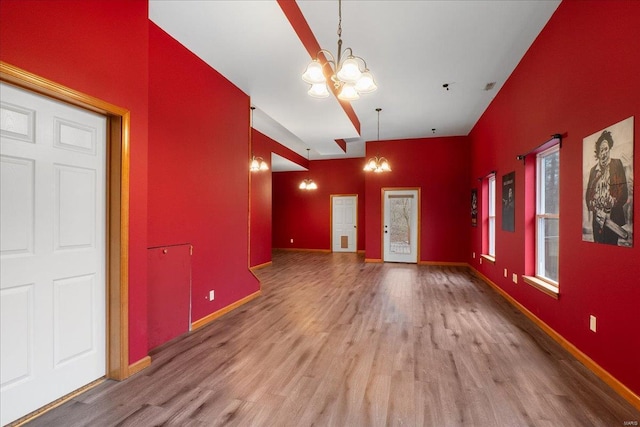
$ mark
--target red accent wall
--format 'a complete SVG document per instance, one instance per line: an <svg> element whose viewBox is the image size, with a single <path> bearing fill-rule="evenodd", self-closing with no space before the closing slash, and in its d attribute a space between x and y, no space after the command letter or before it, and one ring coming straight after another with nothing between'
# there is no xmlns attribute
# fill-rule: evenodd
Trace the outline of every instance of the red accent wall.
<svg viewBox="0 0 640 427"><path fill-rule="evenodd" d="M257 157L262 157L269 165L270 170L251 173L251 187L250 200L251 204L250 215L250 266L256 266L270 262L272 249L271 245L272 239L272 175L271 152L277 149L278 143L258 131L252 129L252 153Z"/></svg>
<svg viewBox="0 0 640 427"><path fill-rule="evenodd" d="M363 159L344 159L342 160L330 160L310 161L308 172L278 172L273 174L273 248L285 248L330 250L331 235L331 215L330 194L358 194L358 250L364 249L364 184ZM304 178L311 178L317 183L318 189L314 191L299 190L298 186ZM293 237L294 243L289 242Z"/></svg>
<svg viewBox="0 0 640 427"><path fill-rule="evenodd" d="M583 196L582 146L583 138L631 116L635 116L635 183L640 169L640 100L639 55L640 25L640 2L625 1L589 2L564 1L560 6L470 134L473 157L470 187L478 186L475 178L497 169L498 184L503 174L516 171L516 229L514 233L500 231L501 211L497 211L496 264L480 264L468 251L466 258L471 264L634 392L640 395L640 369L637 361L640 350L640 242L637 231L633 248L615 247L582 241L581 229ZM556 300L525 284L515 284L502 276L503 268L520 275L532 266L533 242L524 232L532 227L530 220L525 223L524 211L533 212L531 190L525 184L533 179L533 171L515 158L545 141L554 133L565 134L560 154L560 297ZM481 247L481 228L472 231L472 249L478 253ZM598 316L597 334L589 331L589 315ZM640 218L640 204L636 199L634 209L636 228ZM500 185L496 192L501 196Z"/></svg>
<svg viewBox="0 0 640 427"><path fill-rule="evenodd" d="M190 328L191 286L191 265L190 244L167 246L148 249L148 278L149 282L148 307L148 346L150 350L178 336L188 332Z"/></svg>
<svg viewBox="0 0 640 427"><path fill-rule="evenodd" d="M421 187L421 208L420 261L449 262L463 262L469 250L469 234L471 229L469 175L469 145L467 137L442 137L401 140L368 142L366 146L367 158L377 155L387 157L393 172L380 174L368 173L366 180L366 216L365 220L366 232L366 259L378 260L382 258L381 235L382 208L381 192L382 188L402 187Z"/></svg>
<svg viewBox="0 0 640 427"><path fill-rule="evenodd" d="M130 152L129 273L129 351L130 363L147 356L147 154L148 132L148 10L146 1L37 1L1 0L0 5L0 60L58 83L127 109L131 112Z"/></svg>
<svg viewBox="0 0 640 427"><path fill-rule="evenodd" d="M192 321L198 320L259 290L259 282L248 269L249 257L248 215L249 211L249 97L154 24L149 22L149 178L148 215L149 233L148 246L153 247L189 243L193 245L192 268ZM215 290L215 300L208 301L209 290Z"/></svg>

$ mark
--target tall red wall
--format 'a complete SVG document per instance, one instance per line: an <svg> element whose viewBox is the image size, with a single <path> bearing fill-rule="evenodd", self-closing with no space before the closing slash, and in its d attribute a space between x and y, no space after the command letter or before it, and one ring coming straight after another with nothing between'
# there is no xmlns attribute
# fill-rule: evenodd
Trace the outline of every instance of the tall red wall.
<svg viewBox="0 0 640 427"><path fill-rule="evenodd" d="M358 194L358 250L363 250L365 246L364 237L364 184L363 159L344 159L342 160L322 160L309 162L309 172L278 172L273 174L273 248L287 248L325 250L331 250L331 215L330 194ZM319 189L312 191L301 190L297 187L304 178L312 178L317 184Z"/></svg>
<svg viewBox="0 0 640 427"><path fill-rule="evenodd" d="M260 284L248 269L249 257L248 218L249 208L249 97L154 24L149 23L149 181L148 214L149 234L148 247L188 243L193 245L192 268L192 320L197 320L258 290ZM207 299L210 290L215 290L215 299L211 301Z"/></svg>
<svg viewBox="0 0 640 427"><path fill-rule="evenodd" d="M261 157L268 163L270 170L254 172L251 175L251 184L250 201L251 205L250 214L250 267L258 266L270 262L272 249L271 245L272 237L272 175L271 152L277 149L278 143L274 141L260 132L252 128L252 153L257 157Z"/></svg>
<svg viewBox="0 0 640 427"><path fill-rule="evenodd" d="M382 188L400 187L421 187L421 202L420 261L447 262L461 262L466 259L469 247L470 213L469 167L470 163L468 141L466 137L442 137L402 140L367 142L367 158L377 155L387 157L393 172L377 174L367 174L365 195L366 251L366 258L370 260L378 260L382 259L381 248L382 231L381 194Z"/></svg>
<svg viewBox="0 0 640 427"><path fill-rule="evenodd" d="M503 232L497 227L495 264L481 264L467 252L465 258L471 264L634 392L640 395L640 315L640 242L636 234L633 248L615 247L581 241L583 193L582 149L583 138L631 116L635 116L635 183L640 169L640 100L640 43L640 2L627 1L587 2L564 1L560 6L470 134L473 157L470 187L479 187L475 179L494 169L498 171L498 198L501 174L516 172L516 233ZM502 276L504 268L519 275L525 273L533 253L532 243L525 239L525 194L532 194L534 188L525 186L525 166L515 158L548 139L554 133L565 134L560 154L560 210L559 299L555 300L526 284L515 284ZM481 227L472 231L472 250L479 254L481 247ZM589 330L589 315L598 317L597 334ZM640 215L640 203L636 200L634 210L636 229ZM497 225L502 220L498 210Z"/></svg>
<svg viewBox="0 0 640 427"><path fill-rule="evenodd" d="M127 109L131 112L130 149L129 274L129 362L134 362L147 355L147 272L146 265L147 225L148 61L148 9L146 1L37 1L1 0L0 5L0 60L68 87Z"/></svg>

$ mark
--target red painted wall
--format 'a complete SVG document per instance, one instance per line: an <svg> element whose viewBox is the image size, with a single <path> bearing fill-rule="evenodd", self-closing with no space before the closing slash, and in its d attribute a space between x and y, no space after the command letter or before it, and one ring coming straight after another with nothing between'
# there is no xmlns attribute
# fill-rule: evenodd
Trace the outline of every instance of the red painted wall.
<svg viewBox="0 0 640 427"><path fill-rule="evenodd" d="M174 338L190 331L191 283L191 247L188 243L183 245L167 246L148 249L148 278L149 282L148 307L148 346L150 350Z"/></svg>
<svg viewBox="0 0 640 427"><path fill-rule="evenodd" d="M639 53L640 27L640 2L627 1L587 2L564 1L470 134L473 157L470 187L477 187L478 183L474 178L496 169L499 185L502 174L516 171L516 233L502 232L498 225L496 237L496 264L480 264L467 253L466 260L634 392L640 395L640 315L640 242L636 235L633 249L583 242L581 232L583 193L582 150L583 138L631 116L635 116L635 183L640 169L640 102ZM516 157L548 139L554 133L565 134L560 154L560 296L557 301L526 285L514 283L502 277L503 268L520 275L526 272L525 261L533 243L525 238L525 209L531 210L530 202L525 206L526 182L534 176ZM481 246L481 228L472 231L472 249L479 253ZM597 334L589 330L589 315L598 316ZM640 203L636 200L634 208L636 227L640 219ZM501 214L498 210L497 224L501 223Z"/></svg>
<svg viewBox="0 0 640 427"><path fill-rule="evenodd" d="M0 5L0 60L68 87L127 109L131 112L130 157L130 185L129 286L129 349L130 363L147 356L147 223L148 61L148 10L146 1L37 1L1 0Z"/></svg>
<svg viewBox="0 0 640 427"><path fill-rule="evenodd" d="M377 174L373 173L367 174L366 183L366 219L366 259L379 261L382 257L381 249L381 223L382 219L381 206L381 188L402 187L421 187L421 212L420 261L447 262L463 262L469 249L469 232L471 228L470 209L469 168L470 162L468 141L466 137L442 137L402 140L368 142L366 147L367 158L377 155L387 157L393 172Z"/></svg>
<svg viewBox="0 0 640 427"><path fill-rule="evenodd" d="M249 97L154 24L149 22L149 213L149 247L189 243L193 245L192 270L192 322L259 290L259 282L248 269L249 257L248 215L249 211ZM211 301L207 299L210 290L215 290L215 300Z"/></svg>
<svg viewBox="0 0 640 427"><path fill-rule="evenodd" d="M322 250L330 250L331 234L331 215L330 194L358 194L358 250L363 250L365 246L364 237L364 184L363 159L345 159L343 160L325 160L309 162L309 172L279 172L273 174L273 247ZM314 191L301 190L297 187L304 178L311 178L317 183L318 189ZM289 242L293 237L294 243Z"/></svg>
<svg viewBox="0 0 640 427"><path fill-rule="evenodd" d="M251 204L250 215L250 267L258 266L270 262L272 249L271 245L272 237L272 183L271 152L277 149L278 143L258 131L252 129L252 153L257 157L262 157L269 165L270 170L251 173L251 187L250 200Z"/></svg>

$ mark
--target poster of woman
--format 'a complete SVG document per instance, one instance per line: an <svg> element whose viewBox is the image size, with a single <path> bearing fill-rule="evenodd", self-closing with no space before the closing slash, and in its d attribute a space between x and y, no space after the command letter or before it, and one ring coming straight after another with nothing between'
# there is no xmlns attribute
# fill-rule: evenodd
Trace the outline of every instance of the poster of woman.
<svg viewBox="0 0 640 427"><path fill-rule="evenodd" d="M515 172L508 173L502 177L502 230L514 232L515 230Z"/></svg>
<svg viewBox="0 0 640 427"><path fill-rule="evenodd" d="M633 246L633 172L633 116L595 133L583 139L583 192L584 196L582 229L583 241L629 247Z"/></svg>

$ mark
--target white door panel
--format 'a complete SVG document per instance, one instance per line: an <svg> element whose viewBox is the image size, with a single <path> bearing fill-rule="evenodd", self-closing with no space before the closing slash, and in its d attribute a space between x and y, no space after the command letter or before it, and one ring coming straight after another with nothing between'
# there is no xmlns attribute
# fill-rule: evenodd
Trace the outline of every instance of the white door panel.
<svg viewBox="0 0 640 427"><path fill-rule="evenodd" d="M61 103L2 83L0 90L2 104L0 108L0 189L1 193L0 226L0 289L2 341L0 351L1 424L6 424L103 376L106 370L105 200L106 148L106 119L102 116Z"/></svg>
<svg viewBox="0 0 640 427"><path fill-rule="evenodd" d="M418 225L419 205L420 203L418 190L384 190L384 199L383 234L384 262L394 262L417 263L418 259Z"/></svg>
<svg viewBox="0 0 640 427"><path fill-rule="evenodd" d="M357 196L331 196L332 208L332 252L357 252Z"/></svg>

